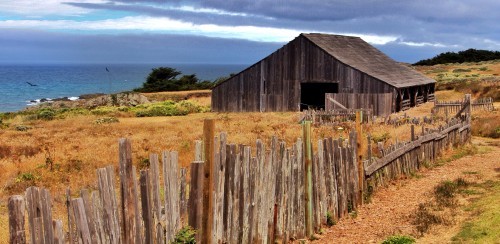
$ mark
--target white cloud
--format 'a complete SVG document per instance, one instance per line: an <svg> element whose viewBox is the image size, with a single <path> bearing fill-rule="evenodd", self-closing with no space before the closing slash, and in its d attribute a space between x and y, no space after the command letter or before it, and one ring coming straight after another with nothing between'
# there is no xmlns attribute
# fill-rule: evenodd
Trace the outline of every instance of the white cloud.
<svg viewBox="0 0 500 244"><path fill-rule="evenodd" d="M441 43L437 43L423 42L413 42L401 41L400 44L416 47L433 47L440 48L447 47L447 46Z"/></svg>
<svg viewBox="0 0 500 244"><path fill-rule="evenodd" d="M72 6L64 3L68 1L60 0L0 0L0 13L5 13L22 15L28 17L41 17L49 15L68 16L73 16L82 15L91 12L91 10ZM104 3L104 0L83 0L80 2L89 3Z"/></svg>
<svg viewBox="0 0 500 244"><path fill-rule="evenodd" d="M123 17L124 18L91 21L55 20L12 20L0 21L0 28L32 28L48 30L79 31L128 31L181 34L201 35L210 37L233 38L264 42L288 42L297 36L301 33L316 32L313 30L300 30L281 28L249 26L227 26L211 24L195 24L163 17L135 16ZM372 44L385 44L389 42L395 41L398 37L388 36L381 36L361 34L343 34L357 36Z"/></svg>

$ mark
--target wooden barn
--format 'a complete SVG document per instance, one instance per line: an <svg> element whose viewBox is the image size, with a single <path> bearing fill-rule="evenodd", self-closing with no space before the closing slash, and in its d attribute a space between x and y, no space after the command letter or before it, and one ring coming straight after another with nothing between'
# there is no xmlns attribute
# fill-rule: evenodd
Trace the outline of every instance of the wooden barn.
<svg viewBox="0 0 500 244"><path fill-rule="evenodd" d="M358 108L373 109L374 115L385 115L406 109L434 99L435 81L393 60L374 47L358 37L312 33L302 34L272 54L216 86L212 91L212 110L216 112L246 112L259 111L263 112L286 111L298 111L309 108L322 109L328 109L339 108L338 103L347 108Z"/></svg>

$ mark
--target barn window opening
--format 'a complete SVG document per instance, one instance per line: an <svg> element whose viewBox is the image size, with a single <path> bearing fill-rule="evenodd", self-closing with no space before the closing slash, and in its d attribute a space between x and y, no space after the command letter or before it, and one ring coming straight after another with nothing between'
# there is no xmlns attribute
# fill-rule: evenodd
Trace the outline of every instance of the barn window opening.
<svg viewBox="0 0 500 244"><path fill-rule="evenodd" d="M338 93L338 83L301 83L301 101L300 108L301 110L312 109L325 109L325 93Z"/></svg>

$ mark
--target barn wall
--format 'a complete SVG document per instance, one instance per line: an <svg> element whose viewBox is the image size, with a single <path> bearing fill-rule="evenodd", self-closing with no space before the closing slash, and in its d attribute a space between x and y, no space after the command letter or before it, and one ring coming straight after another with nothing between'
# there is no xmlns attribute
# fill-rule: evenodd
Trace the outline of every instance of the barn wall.
<svg viewBox="0 0 500 244"><path fill-rule="evenodd" d="M310 41L300 36L269 56L214 88L212 94L212 110L218 112L284 111L298 111L300 107L300 83L316 82L339 83L339 91L354 93L393 93L393 87L340 62ZM391 103L384 106L390 106L389 110L393 109Z"/></svg>

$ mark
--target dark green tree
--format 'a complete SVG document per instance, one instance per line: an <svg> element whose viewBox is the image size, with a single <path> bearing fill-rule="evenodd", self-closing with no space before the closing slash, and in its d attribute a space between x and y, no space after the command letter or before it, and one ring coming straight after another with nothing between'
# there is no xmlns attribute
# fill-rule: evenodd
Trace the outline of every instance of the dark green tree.
<svg viewBox="0 0 500 244"><path fill-rule="evenodd" d="M149 92L170 91L175 91L179 90L179 86L176 77L182 73L173 68L167 67L159 67L157 68L153 68L151 73L148 76L146 80L141 88L134 89L134 91L141 92Z"/></svg>
<svg viewBox="0 0 500 244"><path fill-rule="evenodd" d="M476 62L492 60L496 59L500 59L500 51L477 50L473 48L462 51L457 52L459 53L452 52L448 52L442 53L430 59L421 60L412 65L430 65L450 63Z"/></svg>
<svg viewBox="0 0 500 244"><path fill-rule="evenodd" d="M179 78L176 78L182 73L173 68L167 67L160 67L152 69L151 73L147 76L146 82L143 83L142 87L134 89L134 91L139 92L150 92L173 91L195 90L206 89L210 89L223 80L227 79L227 77L222 77L217 79L213 82L208 80L201 81L195 74L187 75L183 75Z"/></svg>

